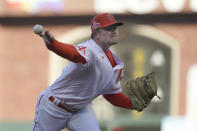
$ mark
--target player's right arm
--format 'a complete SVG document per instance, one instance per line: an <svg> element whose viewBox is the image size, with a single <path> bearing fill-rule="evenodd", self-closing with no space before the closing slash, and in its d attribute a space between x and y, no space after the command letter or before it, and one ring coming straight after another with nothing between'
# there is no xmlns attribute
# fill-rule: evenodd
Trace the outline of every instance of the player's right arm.
<svg viewBox="0 0 197 131"><path fill-rule="evenodd" d="M62 43L58 41L47 31L46 30L43 36L44 41L48 49L52 51L62 57L68 59L68 60L76 63L80 63L84 64L86 63L86 59L81 55L79 53L76 48L72 45L64 43Z"/></svg>

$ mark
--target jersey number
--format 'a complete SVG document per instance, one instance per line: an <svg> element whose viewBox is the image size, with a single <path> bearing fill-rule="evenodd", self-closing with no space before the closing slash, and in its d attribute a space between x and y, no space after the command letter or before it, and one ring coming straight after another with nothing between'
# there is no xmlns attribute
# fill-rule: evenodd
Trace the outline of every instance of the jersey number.
<svg viewBox="0 0 197 131"><path fill-rule="evenodd" d="M117 80L116 78L116 83L120 81L122 78L122 73L123 69L120 69L118 75Z"/></svg>

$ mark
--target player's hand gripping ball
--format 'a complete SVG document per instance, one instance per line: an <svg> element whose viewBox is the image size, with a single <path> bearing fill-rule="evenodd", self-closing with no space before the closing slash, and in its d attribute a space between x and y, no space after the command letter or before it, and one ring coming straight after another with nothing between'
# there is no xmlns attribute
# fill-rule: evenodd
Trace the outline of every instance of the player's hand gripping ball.
<svg viewBox="0 0 197 131"><path fill-rule="evenodd" d="M41 25L36 24L35 26L34 24L33 30L35 34L41 35L43 31L43 26Z"/></svg>

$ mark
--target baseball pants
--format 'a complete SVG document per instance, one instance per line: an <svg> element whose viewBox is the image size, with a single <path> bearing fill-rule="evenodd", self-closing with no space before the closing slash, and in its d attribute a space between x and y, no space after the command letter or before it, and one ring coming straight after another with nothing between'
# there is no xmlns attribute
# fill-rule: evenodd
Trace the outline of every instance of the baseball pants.
<svg viewBox="0 0 197 131"><path fill-rule="evenodd" d="M100 131L97 119L96 118L95 112L93 110L91 104L88 105L84 108L80 110L75 113L70 113L58 107L52 103L47 99L43 93L42 92L38 99L36 107L34 123L33 127L33 131L59 131L65 128L66 128L72 131Z"/></svg>

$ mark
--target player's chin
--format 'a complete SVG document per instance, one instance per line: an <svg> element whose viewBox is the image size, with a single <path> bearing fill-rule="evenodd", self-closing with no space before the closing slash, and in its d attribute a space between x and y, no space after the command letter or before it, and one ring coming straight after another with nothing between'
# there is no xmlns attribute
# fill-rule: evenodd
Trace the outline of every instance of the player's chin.
<svg viewBox="0 0 197 131"><path fill-rule="evenodd" d="M111 41L112 45L114 45L118 43L118 39L114 39Z"/></svg>
<svg viewBox="0 0 197 131"><path fill-rule="evenodd" d="M116 45L118 43L116 42L111 42L110 46L111 45Z"/></svg>
<svg viewBox="0 0 197 131"><path fill-rule="evenodd" d="M114 44L118 43L118 38L116 37L112 37L111 39L111 43L115 43Z"/></svg>

